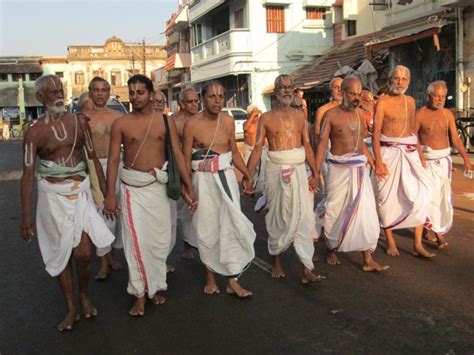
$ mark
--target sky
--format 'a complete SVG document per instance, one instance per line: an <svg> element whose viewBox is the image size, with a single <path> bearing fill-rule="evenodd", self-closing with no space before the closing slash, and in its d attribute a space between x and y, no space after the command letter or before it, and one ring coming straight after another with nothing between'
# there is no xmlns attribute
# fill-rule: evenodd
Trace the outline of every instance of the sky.
<svg viewBox="0 0 474 355"><path fill-rule="evenodd" d="M106 40L114 35L122 39L126 42L141 42L144 37L147 44L165 44L164 34L166 20L178 9L178 0L69 0L46 1L42 0L0 0L0 56L31 55L67 55L67 45L96 44L103 44Z"/></svg>

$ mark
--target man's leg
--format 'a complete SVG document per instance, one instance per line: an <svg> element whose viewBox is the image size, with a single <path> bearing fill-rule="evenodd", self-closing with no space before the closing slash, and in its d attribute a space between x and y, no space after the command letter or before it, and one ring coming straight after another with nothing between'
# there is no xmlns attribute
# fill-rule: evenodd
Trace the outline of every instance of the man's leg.
<svg viewBox="0 0 474 355"><path fill-rule="evenodd" d="M380 272L385 271L389 269L389 265L383 265L383 266L376 262L372 257L372 253L368 250L362 252L363 256L364 263L363 264L363 271L369 272L372 271L376 271Z"/></svg>
<svg viewBox="0 0 474 355"><path fill-rule="evenodd" d="M323 281L323 280L327 278L324 276L314 274L312 271L303 264L302 263L303 269L303 274L301 282L304 284L319 282Z"/></svg>
<svg viewBox="0 0 474 355"><path fill-rule="evenodd" d="M106 255L108 263L113 270L121 270L123 267L121 263L115 258L115 254L114 249L113 247L110 252Z"/></svg>
<svg viewBox="0 0 474 355"><path fill-rule="evenodd" d="M209 294L216 294L220 293L220 291L216 283L215 274L206 267L206 284L204 288L204 293Z"/></svg>
<svg viewBox="0 0 474 355"><path fill-rule="evenodd" d="M56 328L60 331L71 330L74 323L80 319L80 315L76 312L76 308L74 302L73 287L71 261L69 261L66 267L57 277L60 286L67 303L68 308L68 312L65 318Z"/></svg>
<svg viewBox="0 0 474 355"><path fill-rule="evenodd" d="M395 240L393 236L393 233L391 229L384 229L385 237L386 235L387 246L386 253L391 256L399 256L400 254L396 244Z"/></svg>
<svg viewBox="0 0 474 355"><path fill-rule="evenodd" d="M143 296L139 297L135 296L135 300L133 305L129 312L130 315L133 316L142 316L144 315L145 305L145 296Z"/></svg>
<svg viewBox="0 0 474 355"><path fill-rule="evenodd" d="M421 225L416 227L415 228L414 244L413 255L415 256L419 256L427 258L431 258L435 256L435 254L433 253L428 252L424 247L422 243L423 225Z"/></svg>
<svg viewBox="0 0 474 355"><path fill-rule="evenodd" d="M184 251L182 255L182 258L186 260L190 260L194 259L193 252L192 254L192 249L191 245L186 242L184 242Z"/></svg>
<svg viewBox="0 0 474 355"><path fill-rule="evenodd" d="M447 241L445 240L444 235L443 233L436 233L436 237L438 249L440 250L445 249L448 245Z"/></svg>
<svg viewBox="0 0 474 355"><path fill-rule="evenodd" d="M272 272L271 276L274 278L282 278L286 277L281 265L281 260L280 255L276 255L272 256Z"/></svg>
<svg viewBox="0 0 474 355"><path fill-rule="evenodd" d="M327 254L326 260L327 264L335 266L336 265L340 265L340 260L339 260L335 251L328 251L328 256Z"/></svg>
<svg viewBox="0 0 474 355"><path fill-rule="evenodd" d="M100 268L95 277L96 280L105 280L107 277L109 270L109 263L107 257L108 254L101 257L100 256L101 262Z"/></svg>
<svg viewBox="0 0 474 355"><path fill-rule="evenodd" d="M85 318L89 318L93 316L97 315L97 311L91 304L88 295L88 287L91 270L92 243L88 235L83 231L79 245L73 250L73 254L76 262L79 282L79 301L83 309L84 314Z"/></svg>

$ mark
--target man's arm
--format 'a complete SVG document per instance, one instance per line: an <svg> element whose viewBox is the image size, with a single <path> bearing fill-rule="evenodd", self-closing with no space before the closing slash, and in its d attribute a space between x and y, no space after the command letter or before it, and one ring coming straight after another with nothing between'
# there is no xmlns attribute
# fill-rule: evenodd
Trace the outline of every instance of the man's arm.
<svg viewBox="0 0 474 355"><path fill-rule="evenodd" d="M423 167L426 167L426 163L425 159L421 146L418 131L419 133L419 124L417 121L417 112L415 112L416 105L414 99L410 97L410 104L413 108L413 112L412 116L410 120L411 124L410 126L413 134L417 135L417 141L416 148L418 153ZM418 118L419 120L419 116L418 114Z"/></svg>
<svg viewBox="0 0 474 355"><path fill-rule="evenodd" d="M191 163L192 156L192 152L194 136L192 127L193 123L191 119L185 123L183 130L183 142L182 146L183 158L189 174L192 172Z"/></svg>
<svg viewBox="0 0 474 355"><path fill-rule="evenodd" d="M386 166L383 162L381 156L381 149L380 140L383 123L384 115L384 100L380 97L377 107L374 120L373 136L372 137L373 147L375 162L375 175L378 180L384 179L388 174L388 170Z"/></svg>
<svg viewBox="0 0 474 355"><path fill-rule="evenodd" d="M107 166L107 170L106 191L104 205L104 210L110 212L117 212L118 206L115 196L115 189L119 163L120 161L120 153L121 149L122 137L121 127L122 119L118 118L113 124L111 128L111 133Z"/></svg>
<svg viewBox="0 0 474 355"><path fill-rule="evenodd" d="M443 108L445 113L448 118L448 127L451 140L453 145L458 151L461 155L464 161L464 170L473 170L473 167L469 160L469 158L461 140L458 134L454 116L450 110Z"/></svg>
<svg viewBox="0 0 474 355"><path fill-rule="evenodd" d="M21 179L21 193L22 215L21 234L25 241L30 241L33 235L33 222L31 216L31 194L34 178L35 166L37 151L36 135L37 133L37 127L30 127L26 132L24 137L23 152L24 159L23 164L23 173Z"/></svg>
<svg viewBox="0 0 474 355"><path fill-rule="evenodd" d="M197 206L196 198L191 180L190 173L182 153L180 149L179 138L176 125L172 119L168 119L170 131L171 144L174 154L176 161L177 166L180 173L182 182L186 189L186 191L184 195L186 202L190 205L193 212L196 210Z"/></svg>
<svg viewBox="0 0 474 355"><path fill-rule="evenodd" d="M315 162L315 166L317 174L319 175L323 161L325 152L328 146L329 140L331 123L329 114L325 114L322 121L322 125L320 133L320 140L317 146L316 153Z"/></svg>
<svg viewBox="0 0 474 355"><path fill-rule="evenodd" d="M314 126L314 144L316 147L319 143L321 130L322 126L322 122L324 115L324 111L321 106L320 108L318 108L316 112L316 116Z"/></svg>
<svg viewBox="0 0 474 355"><path fill-rule="evenodd" d="M248 190L248 186L253 185L253 179L249 172L239 151L238 150L235 138L235 126L234 122L231 122L230 147L232 154L232 161L235 166L244 176L243 184L244 188Z"/></svg>
<svg viewBox="0 0 474 355"><path fill-rule="evenodd" d="M265 142L266 132L265 124L264 123L268 114L263 114L260 118L257 128L257 134L256 143L252 151L248 161L247 166L249 174L253 175L258 164L261 158L263 146Z"/></svg>
<svg viewBox="0 0 474 355"><path fill-rule="evenodd" d="M315 162L314 155L312 147L309 136L309 127L308 121L304 118L302 134L301 135L302 144L304 148L306 157L306 161L310 168L312 172L312 174L308 181L309 185L310 191L313 192L317 191L317 180L318 174L315 166Z"/></svg>

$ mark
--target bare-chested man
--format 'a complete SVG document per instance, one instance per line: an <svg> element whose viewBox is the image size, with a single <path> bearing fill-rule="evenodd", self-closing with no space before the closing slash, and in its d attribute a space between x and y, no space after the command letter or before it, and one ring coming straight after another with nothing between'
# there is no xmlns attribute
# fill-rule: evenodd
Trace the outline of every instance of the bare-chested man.
<svg viewBox="0 0 474 355"><path fill-rule="evenodd" d="M179 93L179 104L181 109L176 113L171 116L176 124L181 143L183 141L183 136L184 126L186 122L199 112L199 98L197 92L192 88L186 88ZM183 204L181 199L177 202L178 216L178 220L182 230L184 245L184 250L181 258L188 260L194 259L192 246L193 247L197 248L196 232L192 224L192 217L184 204Z"/></svg>
<svg viewBox="0 0 474 355"><path fill-rule="evenodd" d="M225 98L224 89L220 83L211 82L202 88L201 95L204 107L203 111L194 116L185 124L183 150L186 161L193 172L193 184L199 199L199 208L193 218L193 224L196 229L199 255L206 268L206 284L203 291L208 294L220 293L214 273L225 275L228 279L226 287L227 293L234 294L240 298L245 298L253 295L250 291L242 288L238 282L238 278L246 269L254 258L255 254L253 245L256 235L252 224L242 212L240 205L240 193L233 165L242 172L245 186L253 185L252 179L237 148L235 137L235 124L233 118L221 112Z"/></svg>
<svg viewBox="0 0 474 355"><path fill-rule="evenodd" d="M110 84L104 79L100 77L94 77L89 84L89 88L88 94L93 104L93 109L85 112L90 118L89 123L97 156L105 174L107 167L107 160L109 152L110 138L111 128L116 119L123 115L121 112L107 107L107 102L110 97ZM122 269L122 265L115 259L113 249L111 249L106 255L101 258L101 266L95 278L99 280L105 280L109 271L109 265L114 270ZM121 238L118 237L116 220L106 220L107 225L116 238L113 247L117 248L122 246ZM96 201L101 210L103 206L103 201ZM120 195L118 183L116 189L116 195Z"/></svg>
<svg viewBox="0 0 474 355"><path fill-rule="evenodd" d="M96 156L89 128L83 115L64 113L64 92L61 80L57 76L49 75L39 78L35 83L36 97L43 105L45 113L36 124L30 126L24 137L24 167L21 182L22 220L21 232L24 239L30 242L33 235L33 222L30 211L32 186L35 172L36 158L41 159L38 174L38 200L36 220L36 227L40 249L48 274L57 278L67 303L68 312L65 318L57 327L59 331L71 330L74 322L79 320L80 316L76 309L75 302L72 271L72 255L76 262L79 285L79 300L86 318L94 316L98 313L89 301L88 287L92 249L92 244L99 248L105 248L113 242L114 237L107 228L102 217L98 214L91 196L89 178L87 174L83 153L85 149L97 168L102 169ZM105 180L102 171L98 175L101 187L105 192Z"/></svg>
<svg viewBox="0 0 474 355"><path fill-rule="evenodd" d="M374 110L374 96L370 90L363 89L360 96L360 105L361 113L364 118L364 123L367 131L367 135L370 136L372 133L373 128Z"/></svg>
<svg viewBox="0 0 474 355"><path fill-rule="evenodd" d="M170 201L167 195L168 176L166 169L168 164L165 153L166 127L163 114L152 109L153 84L150 79L142 75L134 75L128 81L129 94L133 112L121 117L114 122L112 127L107 175L107 191L105 200L104 213L111 215L122 209L121 225L125 254L129 270L128 292L135 296L135 301L129 313L133 316L143 316L145 309L145 292L154 304L163 304L165 300L160 291L167 290L166 275L166 260L169 253L171 238L171 224ZM176 127L173 121L169 119L169 130L173 152L184 185L183 190L187 201L194 210L196 206L192 184L181 153ZM121 205L117 203L115 196L115 187L122 143L124 150L124 167L120 173L121 185Z"/></svg>
<svg viewBox="0 0 474 355"><path fill-rule="evenodd" d="M453 212L451 184L451 175L452 163L450 155L451 151L450 146L450 139L454 146L460 153L464 161L465 170L473 170L473 167L469 160L468 156L458 135L454 116L450 110L444 108L447 94L447 87L445 81L436 81L428 85L427 92L428 105L417 111L416 116L416 130L423 150L426 161L426 168L433 181L433 191L431 207L429 217L431 226L427 228L436 233L436 239L430 241L436 243L439 249L444 249L447 245L444 235L450 230L453 220Z"/></svg>
<svg viewBox="0 0 474 355"><path fill-rule="evenodd" d="M330 82L329 88L330 86L331 96L330 101L324 105L318 108L315 119L314 127L315 147L319 141L320 132L323 118L324 114L330 109L338 106L342 103L342 99L341 86L343 79L340 77L334 77Z"/></svg>
<svg viewBox="0 0 474 355"><path fill-rule="evenodd" d="M90 98L89 96L89 92L84 92L79 95L77 104L80 112L81 112L87 115L94 109L94 104Z"/></svg>
<svg viewBox="0 0 474 355"><path fill-rule="evenodd" d="M303 112L290 107L293 100L294 90L294 83L290 75L280 75L275 79L274 92L278 102L276 107L262 115L259 122L256 144L248 162L248 166L250 173L254 171L260 159L265 139L268 139L269 147L266 169L265 194L268 202L269 212L265 217L267 230L269 235L268 242L269 252L273 259L272 277L281 278L286 276L282 268L280 256L292 243L303 266L302 283L321 281L324 277L316 275L312 272L314 268L312 259L314 251L313 236L315 232L315 222L311 200L315 197L309 192L316 190L316 168L314 162L314 157L309 139L308 122ZM309 178L306 169L305 162L310 166L311 174Z"/></svg>
<svg viewBox="0 0 474 355"><path fill-rule="evenodd" d="M327 185L328 196L325 204L324 225L324 234L329 254L326 260L328 264L333 265L341 264L335 252L342 252L361 251L363 255L363 271L386 271L389 266L382 266L372 259L372 253L376 250L380 230L374 194L367 167L367 163L373 166L374 162L363 140L367 132L363 112L359 107L362 88L360 81L354 77L349 77L343 80L341 87L343 95L343 101L341 105L327 111L324 115L320 141L318 145L316 157L316 164L317 170L321 167L329 141L331 141L331 148L327 158L329 169Z"/></svg>
<svg viewBox="0 0 474 355"><path fill-rule="evenodd" d="M423 225L427 220L431 198L431 180L424 167L425 161L415 132L415 102L413 98L404 94L408 87L410 80L410 72L408 68L398 65L392 71L389 78L390 84L389 93L380 97L377 104L373 136L373 147L375 158L375 175L377 179L376 190L376 195L381 226L385 231L387 242L387 254L393 256L400 255L392 232L393 229L415 228L413 255L430 258L436 255L427 251L422 244Z"/></svg>
<svg viewBox="0 0 474 355"><path fill-rule="evenodd" d="M308 114L307 103L305 99L304 98L304 93L303 89L299 88L296 88L295 91L294 99L291 105L291 107L304 112L306 118L308 119Z"/></svg>

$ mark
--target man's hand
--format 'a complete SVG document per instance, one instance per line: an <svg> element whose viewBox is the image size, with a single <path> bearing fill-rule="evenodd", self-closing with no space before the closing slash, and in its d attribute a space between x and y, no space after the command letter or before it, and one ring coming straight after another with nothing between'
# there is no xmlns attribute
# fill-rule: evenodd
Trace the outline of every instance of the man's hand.
<svg viewBox="0 0 474 355"><path fill-rule="evenodd" d="M183 197L186 203L188 204L190 213L193 214L194 214L198 207L198 202L193 189L191 187L191 189L187 191L183 189L182 191Z"/></svg>
<svg viewBox="0 0 474 355"><path fill-rule="evenodd" d="M255 193L254 182L252 177L248 176L249 177L243 177L242 181L243 187L243 194L248 195L252 195Z"/></svg>
<svg viewBox="0 0 474 355"><path fill-rule="evenodd" d="M389 174L388 168L387 168L386 164L382 163L376 163L375 166L375 176L378 181L379 181L383 180L387 178Z"/></svg>
<svg viewBox="0 0 474 355"><path fill-rule="evenodd" d="M104 206L102 212L104 216L108 219L113 220L117 217L119 212L120 212L121 208L119 204L116 200L114 195L112 196L106 196L104 202Z"/></svg>
<svg viewBox="0 0 474 355"><path fill-rule="evenodd" d="M464 163L464 170L467 171L472 171L474 170L473 165L468 161L470 160L466 160Z"/></svg>
<svg viewBox="0 0 474 355"><path fill-rule="evenodd" d="M33 229L33 224L31 220L31 218L24 218L21 225L21 234L24 240L30 242L34 234Z"/></svg>
<svg viewBox="0 0 474 355"><path fill-rule="evenodd" d="M309 188L310 192L314 193L318 191L318 176L315 175L311 175L308 179Z"/></svg>
<svg viewBox="0 0 474 355"><path fill-rule="evenodd" d="M420 158L421 161L421 165L422 163L423 168L426 168L426 161L423 157L421 160Z"/></svg>

